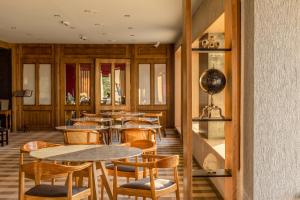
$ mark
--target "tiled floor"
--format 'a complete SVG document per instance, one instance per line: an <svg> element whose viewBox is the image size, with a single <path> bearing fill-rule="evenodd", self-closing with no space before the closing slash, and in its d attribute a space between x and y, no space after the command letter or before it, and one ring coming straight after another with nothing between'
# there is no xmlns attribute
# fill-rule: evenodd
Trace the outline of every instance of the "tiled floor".
<svg viewBox="0 0 300 200"><path fill-rule="evenodd" d="M49 142L62 143L63 139L61 132L51 131L53 132L45 131L40 131L38 132L16 133L10 133L10 143L8 146L0 147L0 200L17 200L18 190L18 170L19 148L21 145L29 141L37 140L41 140ZM180 186L183 187L182 180L183 170L182 147L179 140L175 135L170 132L167 137L158 142L158 154L177 154L181 155L180 160L179 172L180 178ZM193 187L193 199L206 200L216 200L221 199L220 195L218 194L207 179L199 178L194 178ZM166 171L161 171L160 174L161 176L166 178L170 177L173 173ZM167 196L159 199L168 200L175 199L175 194L171 194ZM26 182L27 186L32 186L33 182L29 180ZM121 199L129 199L128 197L120 198ZM197 168L197 164L194 164L194 167ZM30 160L30 158L26 158L26 160ZM183 195L181 189L181 196ZM133 197L130 199L134 199Z"/></svg>

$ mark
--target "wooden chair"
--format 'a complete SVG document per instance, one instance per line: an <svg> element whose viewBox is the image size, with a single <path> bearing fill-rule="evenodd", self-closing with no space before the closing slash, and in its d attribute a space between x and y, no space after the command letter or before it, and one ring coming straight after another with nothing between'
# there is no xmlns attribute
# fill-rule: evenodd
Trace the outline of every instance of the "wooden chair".
<svg viewBox="0 0 300 200"><path fill-rule="evenodd" d="M160 123L160 119L163 115L162 112L158 112L160 113L146 113L145 112L144 117L157 118L157 120L158 121L154 122L154 124L161 125ZM158 129L158 132L160 140L161 140L162 135L161 133L161 129Z"/></svg>
<svg viewBox="0 0 300 200"><path fill-rule="evenodd" d="M29 163L20 165L19 184L19 200L48 200L52 199L59 200L70 200L74 199L78 200L87 198L92 199L93 195L93 190L92 167L91 163L85 163L80 165L74 166L58 165L58 164L38 162L33 162ZM88 187L73 187L73 173L80 171L88 168L89 176ZM67 176L67 181L66 186L62 185L52 185L42 184L41 181L57 178L62 178ZM25 183L25 176L27 175L34 176L35 180L35 186L24 192Z"/></svg>
<svg viewBox="0 0 300 200"><path fill-rule="evenodd" d="M92 113L88 113L84 112L82 113L83 117L100 117L100 114Z"/></svg>
<svg viewBox="0 0 300 200"><path fill-rule="evenodd" d="M145 120L143 120L140 118L136 119L132 118L133 119L125 120L124 123L126 125L153 125L153 123Z"/></svg>
<svg viewBox="0 0 300 200"><path fill-rule="evenodd" d="M129 129L125 129L121 130L121 142L124 143L130 143L136 140L149 140L154 142L155 144L156 142L156 131L152 129L135 128L131 128Z"/></svg>
<svg viewBox="0 0 300 200"><path fill-rule="evenodd" d="M175 155L176 156L167 156L147 155L143 155L143 157L146 162L139 162L141 163L131 162L113 161L114 167L113 196L114 200L117 200L118 195L126 195L138 197L149 198L155 200L159 197L172 192L176 192L176 200L180 200L179 187L178 174L177 169L179 162L179 156ZM118 181L117 179L119 171L118 170L118 166L127 166L142 167L146 170L149 169L149 175L150 176L146 177L146 172L144 178L142 179L131 182L118 186ZM162 168L168 168L173 169L174 176L173 180L168 180L154 177L154 170Z"/></svg>
<svg viewBox="0 0 300 200"><path fill-rule="evenodd" d="M80 122L76 122L72 125L77 126L99 126L99 123L94 121L78 121Z"/></svg>
<svg viewBox="0 0 300 200"><path fill-rule="evenodd" d="M95 131L85 131L69 130L64 132L64 143L67 145L83 145L100 144L104 144L102 134L100 136L99 132Z"/></svg>
<svg viewBox="0 0 300 200"><path fill-rule="evenodd" d="M44 148L59 146L61 145L59 144L55 144L42 141L32 141L30 142L29 142L23 145L20 149L20 157L19 161L21 165L22 164L24 163L24 156L25 154L29 154L32 151Z"/></svg>

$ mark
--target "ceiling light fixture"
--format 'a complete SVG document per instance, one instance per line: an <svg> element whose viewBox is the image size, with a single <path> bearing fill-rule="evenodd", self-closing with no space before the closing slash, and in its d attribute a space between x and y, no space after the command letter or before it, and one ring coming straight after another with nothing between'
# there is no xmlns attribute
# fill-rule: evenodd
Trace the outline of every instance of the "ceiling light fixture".
<svg viewBox="0 0 300 200"><path fill-rule="evenodd" d="M83 35L79 35L80 40L84 40L83 41L87 40L87 37Z"/></svg>
<svg viewBox="0 0 300 200"><path fill-rule="evenodd" d="M128 14L125 14L124 17L126 18L130 18L132 16Z"/></svg>
<svg viewBox="0 0 300 200"><path fill-rule="evenodd" d="M16 26L11 26L10 29L12 30L16 30Z"/></svg>
<svg viewBox="0 0 300 200"><path fill-rule="evenodd" d="M134 28L132 27L128 27L129 30L132 30Z"/></svg>
<svg viewBox="0 0 300 200"><path fill-rule="evenodd" d="M158 40L153 46L153 47L158 48L160 46L160 42Z"/></svg>
<svg viewBox="0 0 300 200"><path fill-rule="evenodd" d="M129 36L133 37L136 35L132 34Z"/></svg>
<svg viewBox="0 0 300 200"><path fill-rule="evenodd" d="M65 26L70 26L70 22L62 20L59 22Z"/></svg>
<svg viewBox="0 0 300 200"><path fill-rule="evenodd" d="M70 29L76 29L76 27L72 26L71 25Z"/></svg>
<svg viewBox="0 0 300 200"><path fill-rule="evenodd" d="M63 17L59 14L55 14L52 16L59 18Z"/></svg>

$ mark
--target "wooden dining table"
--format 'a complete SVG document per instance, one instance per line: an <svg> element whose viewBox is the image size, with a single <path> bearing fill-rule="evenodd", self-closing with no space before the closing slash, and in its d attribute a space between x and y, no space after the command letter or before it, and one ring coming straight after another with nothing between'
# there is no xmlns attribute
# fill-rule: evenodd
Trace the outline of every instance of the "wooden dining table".
<svg viewBox="0 0 300 200"><path fill-rule="evenodd" d="M113 120L112 118L108 118L94 117L83 117L81 118L74 118L70 120L73 122L96 122L100 124L103 123L109 123L111 125Z"/></svg>
<svg viewBox="0 0 300 200"><path fill-rule="evenodd" d="M113 199L113 195L111 186L108 179L108 175L105 166L105 161L110 161L128 158L141 155L143 150L137 148L124 146L110 145L69 145L65 146L61 146L45 148L30 152L31 157L41 160L55 161L68 162L92 162L93 172L93 180L94 196L93 200L99 200L99 194L97 170L97 163L100 163L101 177L105 188L108 195L109 199Z"/></svg>
<svg viewBox="0 0 300 200"><path fill-rule="evenodd" d="M125 124L123 125L113 125L109 127L112 129L122 130L125 129L158 129L162 127L163 126L155 124L151 125L152 124L146 125L131 124L127 125Z"/></svg>
<svg viewBox="0 0 300 200"><path fill-rule="evenodd" d="M124 111L121 111L117 112L104 112L99 114L106 117L113 117L117 116L124 117L143 117L141 116L145 115L145 113L139 112L130 112Z"/></svg>
<svg viewBox="0 0 300 200"><path fill-rule="evenodd" d="M97 131L102 133L103 135L104 141L106 144L110 144L110 138L111 130L110 126L105 126L101 125L97 126L85 125L69 125L67 126L57 126L56 128L57 130L65 132L66 131Z"/></svg>

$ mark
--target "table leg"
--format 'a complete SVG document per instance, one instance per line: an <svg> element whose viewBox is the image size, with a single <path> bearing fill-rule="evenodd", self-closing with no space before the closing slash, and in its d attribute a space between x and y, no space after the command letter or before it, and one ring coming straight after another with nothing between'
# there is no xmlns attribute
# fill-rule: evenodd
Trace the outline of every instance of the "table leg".
<svg viewBox="0 0 300 200"><path fill-rule="evenodd" d="M6 114L6 129L8 129L8 116L10 116Z"/></svg>
<svg viewBox="0 0 300 200"><path fill-rule="evenodd" d="M102 175L101 174L102 178L102 183L104 186L108 195L109 199L112 200L113 198L112 190L108 180L108 176L105 166L105 162L103 161L101 161L100 164Z"/></svg>
<svg viewBox="0 0 300 200"><path fill-rule="evenodd" d="M93 196L93 200L99 200L99 189L98 180L98 176L96 166L96 162L93 162L92 168L93 170L93 190L94 188L93 193L94 193Z"/></svg>

